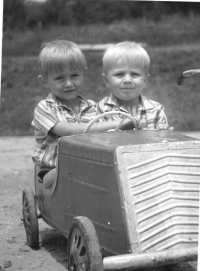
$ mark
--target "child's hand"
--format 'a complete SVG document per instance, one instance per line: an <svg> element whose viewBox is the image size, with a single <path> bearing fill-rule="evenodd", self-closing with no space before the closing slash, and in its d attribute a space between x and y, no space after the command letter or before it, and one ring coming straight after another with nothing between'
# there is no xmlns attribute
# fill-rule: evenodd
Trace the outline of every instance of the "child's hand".
<svg viewBox="0 0 200 271"><path fill-rule="evenodd" d="M174 129L174 127L169 127L169 125L165 123L158 123L157 125L159 130L169 130L173 131Z"/></svg>
<svg viewBox="0 0 200 271"><path fill-rule="evenodd" d="M134 129L134 125L132 121L128 119L125 119L122 123L120 120L120 122L116 128L114 129L110 129L106 131L108 132L112 132L117 130L118 131L128 130L132 130Z"/></svg>
<svg viewBox="0 0 200 271"><path fill-rule="evenodd" d="M168 124L164 123L160 122L162 123L158 123L157 126L159 130L167 130L169 128Z"/></svg>
<svg viewBox="0 0 200 271"><path fill-rule="evenodd" d="M123 123L120 127L120 130L133 130L135 127L133 123L130 119L126 118L128 119L125 119Z"/></svg>
<svg viewBox="0 0 200 271"><path fill-rule="evenodd" d="M107 130L107 132L112 132L117 130L114 129L111 129Z"/></svg>
<svg viewBox="0 0 200 271"><path fill-rule="evenodd" d="M169 127L168 123L167 118L162 110L161 112L160 110L159 117L157 123L157 129L161 130L165 130L169 129L170 130L174 130L174 127Z"/></svg>

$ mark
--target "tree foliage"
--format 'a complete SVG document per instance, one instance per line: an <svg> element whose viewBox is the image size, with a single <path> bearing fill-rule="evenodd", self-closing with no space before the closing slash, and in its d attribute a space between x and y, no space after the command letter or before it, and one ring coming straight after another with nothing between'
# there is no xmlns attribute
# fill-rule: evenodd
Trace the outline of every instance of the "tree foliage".
<svg viewBox="0 0 200 271"><path fill-rule="evenodd" d="M11 29L15 29L17 28L22 29L25 27L24 22L26 17L26 13L25 9L24 0L6 0L4 1L3 14L3 28L4 30L8 28Z"/></svg>
<svg viewBox="0 0 200 271"><path fill-rule="evenodd" d="M4 0L4 7L3 22L4 30L18 28L22 30L24 29L36 27L39 25L47 26L52 24L56 25L87 24L102 22L106 24L117 20L135 18L144 18L158 20L162 18L162 16L176 13L180 13L186 16L191 12L199 14L200 12L200 3L196 2L184 2L142 1L128 1L84 0L47 0L41 3L37 3L29 0Z"/></svg>

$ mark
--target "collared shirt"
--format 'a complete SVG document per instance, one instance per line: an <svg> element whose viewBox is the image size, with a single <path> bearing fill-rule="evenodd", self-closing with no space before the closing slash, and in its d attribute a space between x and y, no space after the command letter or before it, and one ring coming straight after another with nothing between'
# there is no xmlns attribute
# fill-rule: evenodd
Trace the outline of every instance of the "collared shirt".
<svg viewBox="0 0 200 271"><path fill-rule="evenodd" d="M149 130L154 129L158 129L158 124L160 123L167 124L168 126L167 118L164 112L164 106L155 101L147 99L145 96L141 95L139 97L139 104L136 109L130 108L126 108L123 106L119 104L119 102L115 96L111 93L110 96L107 96L99 102L97 107L98 111L98 114L102 114L106 112L115 111L119 111L127 113L135 117L136 117L137 122L138 126L135 128L140 129L147 129ZM109 119L117 120L123 117L119 116L121 115L114 115L116 116L108 117L104 118L105 121Z"/></svg>
<svg viewBox="0 0 200 271"><path fill-rule="evenodd" d="M33 120L31 124L35 129L35 136L36 142L35 151L33 156L33 160L37 165L41 166L52 167L56 167L58 141L59 137L50 131L58 122L63 121L67 121L72 124L87 123L95 117L97 116L96 104L93 100L88 100L79 95L80 106L78 113L75 109L62 104L55 96L50 93L45 100L40 101L36 108L35 108Z"/></svg>

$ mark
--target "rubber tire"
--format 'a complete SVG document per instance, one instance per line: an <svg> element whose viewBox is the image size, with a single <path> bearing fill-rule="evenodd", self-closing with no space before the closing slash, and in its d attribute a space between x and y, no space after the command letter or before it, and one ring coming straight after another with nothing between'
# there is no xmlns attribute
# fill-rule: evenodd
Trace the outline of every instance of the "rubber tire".
<svg viewBox="0 0 200 271"><path fill-rule="evenodd" d="M24 190L23 189L22 202L22 210L23 220L27 238L27 242L30 247L35 249L39 248L39 229L38 222L37 211L35 202L35 198L33 192L31 188L29 188Z"/></svg>
<svg viewBox="0 0 200 271"><path fill-rule="evenodd" d="M100 246L96 232L92 222L88 218L83 216L73 218L72 225L69 232L68 241L67 251L68 265L68 271L103 271L103 263Z"/></svg>

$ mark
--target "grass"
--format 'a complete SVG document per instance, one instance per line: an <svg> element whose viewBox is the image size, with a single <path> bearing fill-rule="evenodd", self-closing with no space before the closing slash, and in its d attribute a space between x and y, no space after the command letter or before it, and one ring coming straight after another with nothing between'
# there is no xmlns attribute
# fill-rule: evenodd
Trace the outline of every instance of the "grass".
<svg viewBox="0 0 200 271"><path fill-rule="evenodd" d="M190 44L198 43L200 39L200 29L199 31L200 18L191 14L189 17L183 17L180 15L175 15L168 17L163 17L161 21L154 21L143 19L117 21L109 25L102 24L95 25L95 24L79 26L71 25L73 26L49 26L48 29L39 27L33 30L29 30L25 32L13 31L6 31L4 34L3 45L3 56L39 55L41 42L47 41L59 38L64 38L79 43L116 43L125 40L130 40L138 42L146 43L150 46L167 46L178 45L187 43Z"/></svg>
<svg viewBox="0 0 200 271"><path fill-rule="evenodd" d="M200 19L192 16L188 19L178 16L174 16L156 23L143 20L138 20L132 23L124 21L120 22L116 22L110 25L95 25L80 27L72 26L64 29L63 27L53 27L47 30L41 29L39 34L33 31L29 31L25 33L5 33L3 43L2 74L2 91L1 104L0 135L33 135L33 130L30 125L33 115L33 111L37 103L47 95L47 91L41 88L37 81L38 72L37 63L37 56L39 52L39 46L42 41L49 40L63 36L79 43L89 43L118 42L124 40L133 40L140 42L147 43L146 49L150 55L151 61L151 77L144 94L148 97L164 104L170 125L174 126L176 130L194 131L200 129L200 112L199 108L200 94L199 88L200 82L200 76L196 75L185 80L183 86L178 86L176 82L178 75L184 70L189 69L200 68L200 32L199 27ZM85 86L83 94L88 98L98 101L108 94L101 78L102 68L101 60L103 51L86 51L85 53L88 65L88 72L85 77Z"/></svg>

